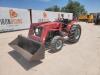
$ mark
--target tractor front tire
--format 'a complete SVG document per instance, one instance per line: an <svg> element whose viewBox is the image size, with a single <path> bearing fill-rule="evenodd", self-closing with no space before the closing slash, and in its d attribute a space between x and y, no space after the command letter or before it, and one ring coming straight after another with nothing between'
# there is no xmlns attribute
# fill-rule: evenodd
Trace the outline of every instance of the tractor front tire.
<svg viewBox="0 0 100 75"><path fill-rule="evenodd" d="M62 49L63 45L63 38L60 36L56 36L52 38L54 39L51 40L50 47L52 52L56 52Z"/></svg>

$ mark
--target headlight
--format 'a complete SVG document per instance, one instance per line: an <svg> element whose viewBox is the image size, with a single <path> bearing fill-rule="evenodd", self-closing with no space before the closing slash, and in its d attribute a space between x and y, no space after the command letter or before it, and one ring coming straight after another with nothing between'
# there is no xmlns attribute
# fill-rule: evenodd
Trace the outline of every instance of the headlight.
<svg viewBox="0 0 100 75"><path fill-rule="evenodd" d="M36 27L35 32L38 33L39 31L38 27L37 29Z"/></svg>
<svg viewBox="0 0 100 75"><path fill-rule="evenodd" d="M34 29L34 35L39 36L41 36L42 28L41 27L37 27L35 28Z"/></svg>

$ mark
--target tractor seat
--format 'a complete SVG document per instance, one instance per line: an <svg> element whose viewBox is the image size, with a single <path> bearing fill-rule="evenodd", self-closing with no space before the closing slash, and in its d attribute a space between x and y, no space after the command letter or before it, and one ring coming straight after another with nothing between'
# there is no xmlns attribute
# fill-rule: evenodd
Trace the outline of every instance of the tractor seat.
<svg viewBox="0 0 100 75"><path fill-rule="evenodd" d="M71 22L72 21L68 19L64 19L60 21L63 22L61 23L67 24Z"/></svg>
<svg viewBox="0 0 100 75"><path fill-rule="evenodd" d="M72 21L68 19L64 19L60 21L63 23L63 28L65 28L68 24L69 23Z"/></svg>

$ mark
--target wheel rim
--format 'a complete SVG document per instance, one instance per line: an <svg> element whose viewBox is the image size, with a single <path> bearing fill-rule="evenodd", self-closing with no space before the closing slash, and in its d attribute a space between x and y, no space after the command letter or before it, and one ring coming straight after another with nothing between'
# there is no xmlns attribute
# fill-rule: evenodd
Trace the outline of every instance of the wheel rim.
<svg viewBox="0 0 100 75"><path fill-rule="evenodd" d="M56 49L60 49L62 46L62 42L63 44L62 40L58 40L56 43Z"/></svg>
<svg viewBox="0 0 100 75"><path fill-rule="evenodd" d="M80 35L80 29L78 27L75 31L75 39L79 39Z"/></svg>

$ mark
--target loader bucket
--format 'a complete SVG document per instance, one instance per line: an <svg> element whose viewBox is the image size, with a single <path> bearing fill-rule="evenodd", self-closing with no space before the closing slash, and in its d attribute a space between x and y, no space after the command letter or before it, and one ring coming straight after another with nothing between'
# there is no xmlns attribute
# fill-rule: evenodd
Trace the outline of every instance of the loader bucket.
<svg viewBox="0 0 100 75"><path fill-rule="evenodd" d="M29 61L36 60L40 60L44 58L44 52L45 52L41 44L41 43L34 41L28 38L24 37L20 35L18 37L10 43L8 44L21 55L27 60Z"/></svg>

